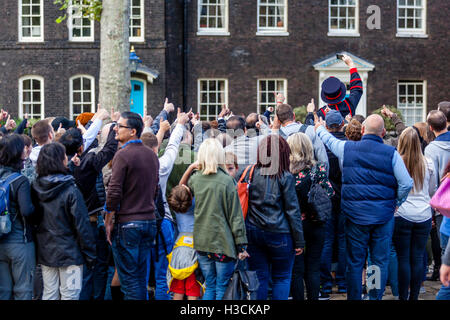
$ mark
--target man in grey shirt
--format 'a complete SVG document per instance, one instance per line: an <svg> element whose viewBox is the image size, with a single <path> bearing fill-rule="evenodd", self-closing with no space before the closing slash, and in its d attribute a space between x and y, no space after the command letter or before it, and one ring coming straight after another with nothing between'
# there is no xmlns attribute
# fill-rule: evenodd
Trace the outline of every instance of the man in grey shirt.
<svg viewBox="0 0 450 320"><path fill-rule="evenodd" d="M329 167L328 163L328 159L325 147L323 143L319 138L316 133L313 126L308 126L295 121L295 115L291 106L287 104L282 104L277 107L276 115L281 124L280 130L280 134L283 138L287 139L289 136L298 132L302 132L306 134L310 139L312 143L314 151L314 155L316 160L325 164L327 168L327 172Z"/></svg>

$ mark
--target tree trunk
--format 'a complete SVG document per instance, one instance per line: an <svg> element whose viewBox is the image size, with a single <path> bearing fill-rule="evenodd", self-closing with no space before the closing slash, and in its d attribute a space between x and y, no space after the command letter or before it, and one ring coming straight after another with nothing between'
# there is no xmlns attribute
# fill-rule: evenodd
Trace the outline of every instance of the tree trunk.
<svg viewBox="0 0 450 320"><path fill-rule="evenodd" d="M117 111L121 112L130 110L129 103L131 88L129 66L129 0L103 0L103 8L101 16L101 33L99 95L99 102L102 107L108 110L112 107Z"/></svg>

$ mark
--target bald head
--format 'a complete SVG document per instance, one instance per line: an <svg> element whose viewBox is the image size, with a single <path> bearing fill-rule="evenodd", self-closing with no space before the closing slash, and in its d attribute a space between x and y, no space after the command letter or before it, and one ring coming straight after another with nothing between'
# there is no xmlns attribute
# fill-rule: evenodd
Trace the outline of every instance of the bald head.
<svg viewBox="0 0 450 320"><path fill-rule="evenodd" d="M386 132L384 126L384 121L383 119L380 115L374 114L372 115L371 115L363 122L362 127L362 131L363 135L370 134L376 135L382 138L383 138Z"/></svg>

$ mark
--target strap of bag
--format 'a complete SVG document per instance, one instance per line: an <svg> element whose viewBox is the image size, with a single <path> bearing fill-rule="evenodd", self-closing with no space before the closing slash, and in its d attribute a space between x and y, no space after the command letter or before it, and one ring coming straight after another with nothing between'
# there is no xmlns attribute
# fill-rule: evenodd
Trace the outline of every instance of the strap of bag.
<svg viewBox="0 0 450 320"><path fill-rule="evenodd" d="M242 174L239 181L237 182L240 183L241 183L245 177L248 171L251 166L250 164L249 167L248 165ZM253 173L253 170L252 171Z"/></svg>
<svg viewBox="0 0 450 320"><path fill-rule="evenodd" d="M307 129L308 125L304 124L303 123L299 130L299 132L305 133Z"/></svg>
<svg viewBox="0 0 450 320"><path fill-rule="evenodd" d="M256 166L256 165L255 163L252 167L251 172L250 170L249 181L248 182L250 183L252 179L253 173Z"/></svg>

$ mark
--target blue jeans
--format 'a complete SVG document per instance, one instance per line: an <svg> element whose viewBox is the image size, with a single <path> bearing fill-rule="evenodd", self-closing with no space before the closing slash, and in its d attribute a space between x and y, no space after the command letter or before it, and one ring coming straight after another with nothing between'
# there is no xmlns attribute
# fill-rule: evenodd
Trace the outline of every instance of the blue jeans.
<svg viewBox="0 0 450 320"><path fill-rule="evenodd" d="M325 224L316 224L307 220L303 220L303 229L305 241L305 249L303 254L295 256L291 285L291 293L294 300L304 300L304 288L303 281L305 282L308 300L318 300L320 287L320 262L325 235Z"/></svg>
<svg viewBox="0 0 450 320"><path fill-rule="evenodd" d="M413 223L401 217L396 217L393 238L393 242L397 251L398 263L399 300L418 300L421 284L423 280L424 264L423 260L426 247L427 240L431 230L431 219L421 223ZM408 297L408 287L411 290Z"/></svg>
<svg viewBox="0 0 450 320"><path fill-rule="evenodd" d="M0 243L0 300L31 300L33 293L33 278L36 261L35 254L35 246L33 242L26 243Z"/></svg>
<svg viewBox="0 0 450 320"><path fill-rule="evenodd" d="M199 265L205 279L205 285L206 289L202 300L222 300L224 294L227 288L229 281L233 274L235 265L235 261L225 262L220 262L210 258L206 255L198 254L197 256Z"/></svg>
<svg viewBox="0 0 450 320"><path fill-rule="evenodd" d="M156 232L156 224L155 220L146 220L142 221L133 221L125 223L116 224L112 232L112 250L114 259L125 300L148 300L147 284L148 260L151 250L151 245L155 238Z"/></svg>
<svg viewBox="0 0 450 320"><path fill-rule="evenodd" d="M346 225L347 265L346 273L347 283L347 300L361 300L362 286L362 272L366 257L367 250L368 248L373 264L374 276L370 271L367 276L375 280L375 287L369 291L370 299L376 299L381 300L382 298L387 279L390 250L392 236L394 224L394 217L384 224L378 225L360 225L353 223L350 219L346 219ZM368 284L370 287L370 280Z"/></svg>
<svg viewBox="0 0 450 320"><path fill-rule="evenodd" d="M173 224L174 223L167 219L163 219L161 226L161 232L164 238L164 242L160 234L157 235L158 239L158 248L156 248L156 241L152 243L151 252L151 257L149 256L155 275L156 288L155 289L155 300L171 300L171 296L168 291L169 291L167 284L167 277L168 261L166 255L172 251L174 243L174 237L175 229ZM164 244L165 243L166 247L164 250ZM158 257L158 261L156 261L156 257ZM149 275L148 273L147 280L148 280ZM149 268L150 270L150 263Z"/></svg>
<svg viewBox="0 0 450 320"><path fill-rule="evenodd" d="M260 285L258 291L258 300L267 300L269 278L272 278L272 300L287 300L289 296L291 278L294 261L295 253L293 246L293 240L290 233L276 233L263 230L247 222L246 225L248 244L247 252L251 255L248 259L249 270L256 271Z"/></svg>
<svg viewBox="0 0 450 320"><path fill-rule="evenodd" d="M391 287L392 295L398 297L399 295L398 274L398 263L396 251L394 246L392 242L391 241L391 245L389 257L389 262L387 279L387 283L389 283L390 287ZM370 254L368 254L368 266L369 266L373 265L370 256ZM383 296L384 294L384 289L383 291Z"/></svg>
<svg viewBox="0 0 450 320"><path fill-rule="evenodd" d="M342 211L338 213L333 213L332 217L325 223L325 239L322 251L320 269L320 276L322 289L331 290L332 286L331 268L333 253L333 248L335 240L338 242L338 266L336 272L336 283L339 288L346 289L345 273L346 267L346 260L345 221L345 215Z"/></svg>
<svg viewBox="0 0 450 320"><path fill-rule="evenodd" d="M443 285L442 285L436 297L436 300L450 300L450 286L446 287ZM447 246L449 238L450 237L442 233L440 233L441 246L442 250L442 255L443 255Z"/></svg>
<svg viewBox="0 0 450 320"><path fill-rule="evenodd" d="M108 261L107 262L108 252L108 244L106 240L106 235L104 225L99 226L97 222L91 222L91 226L96 242L96 260L94 268L90 269L86 267L83 268L83 282L79 300L88 300L92 299L97 300L103 300L104 298L106 286Z"/></svg>

